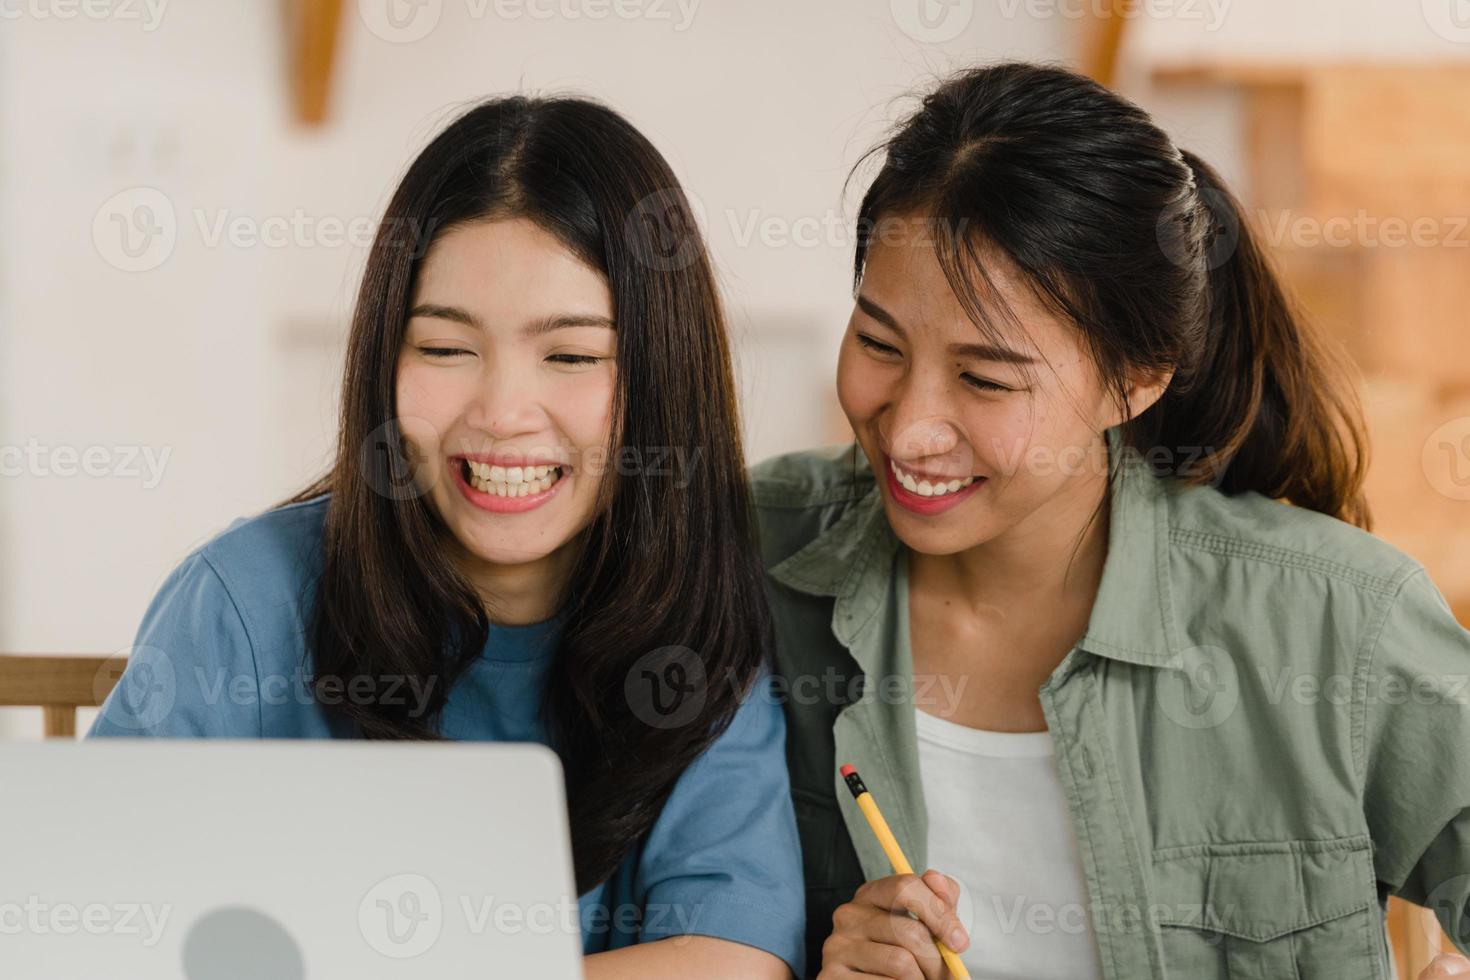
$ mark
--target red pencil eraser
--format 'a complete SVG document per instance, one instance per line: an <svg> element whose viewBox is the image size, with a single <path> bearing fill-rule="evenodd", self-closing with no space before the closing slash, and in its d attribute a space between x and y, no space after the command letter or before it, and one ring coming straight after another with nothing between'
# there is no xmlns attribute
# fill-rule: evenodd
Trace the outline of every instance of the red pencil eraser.
<svg viewBox="0 0 1470 980"><path fill-rule="evenodd" d="M841 766L840 773L844 778L854 774L856 771L854 766L850 764Z"/></svg>

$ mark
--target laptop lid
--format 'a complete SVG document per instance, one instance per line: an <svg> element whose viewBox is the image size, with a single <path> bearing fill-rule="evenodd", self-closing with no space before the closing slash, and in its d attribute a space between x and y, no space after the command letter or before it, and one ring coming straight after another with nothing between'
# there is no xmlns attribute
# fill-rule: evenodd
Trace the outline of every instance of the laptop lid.
<svg viewBox="0 0 1470 980"><path fill-rule="evenodd" d="M323 978L442 980L507 976L569 980L582 977L580 933L561 768L553 751L533 744L268 740L101 739L0 746L0 943L7 980L317 980Z"/></svg>

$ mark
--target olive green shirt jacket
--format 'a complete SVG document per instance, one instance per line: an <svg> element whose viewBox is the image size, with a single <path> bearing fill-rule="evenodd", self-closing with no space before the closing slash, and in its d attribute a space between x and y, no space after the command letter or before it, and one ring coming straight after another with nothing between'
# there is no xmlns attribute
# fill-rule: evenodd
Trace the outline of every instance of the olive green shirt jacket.
<svg viewBox="0 0 1470 980"><path fill-rule="evenodd" d="M1391 976L1383 913L1390 894L1433 908L1462 951L1470 937L1470 639L1420 565L1381 540L1330 517L1248 493L1234 496L1155 475L1108 430L1118 476L1109 495L1109 549L1089 627L1039 690L1078 844L1105 976L1111 980L1162 978L1261 980L1378 980ZM837 772L842 763L855 764L916 869L927 867L927 823L916 749L915 705L943 697L938 679L914 677L911 664L905 552L885 518L881 492L862 454L849 446L779 456L752 468L771 603L776 617L778 677L788 719L788 757L808 894L808 971L815 976L833 912L865 880L889 875L890 866Z"/></svg>

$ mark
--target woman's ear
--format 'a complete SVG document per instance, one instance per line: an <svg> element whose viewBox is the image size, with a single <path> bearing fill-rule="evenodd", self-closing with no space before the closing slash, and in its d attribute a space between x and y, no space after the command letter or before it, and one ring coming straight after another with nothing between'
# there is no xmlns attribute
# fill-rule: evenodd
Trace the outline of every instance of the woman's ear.
<svg viewBox="0 0 1470 980"><path fill-rule="evenodd" d="M1127 415L1117 420L1119 422L1138 417L1160 399L1175 375L1175 369L1171 367L1165 370L1150 370L1138 369L1130 372L1125 395L1126 401Z"/></svg>

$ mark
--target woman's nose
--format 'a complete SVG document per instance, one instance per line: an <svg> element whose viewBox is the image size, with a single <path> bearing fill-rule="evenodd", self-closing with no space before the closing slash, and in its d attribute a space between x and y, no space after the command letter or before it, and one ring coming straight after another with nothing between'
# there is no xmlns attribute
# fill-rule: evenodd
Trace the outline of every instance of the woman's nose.
<svg viewBox="0 0 1470 980"><path fill-rule="evenodd" d="M914 371L889 407L888 440L891 454L902 461L948 454L962 443L962 430L950 401L937 378Z"/></svg>
<svg viewBox="0 0 1470 980"><path fill-rule="evenodd" d="M522 373L519 378L514 371L497 371L488 376L470 407L467 417L469 424L486 432L496 439L505 439L541 430L543 414L533 383Z"/></svg>
<svg viewBox="0 0 1470 980"><path fill-rule="evenodd" d="M910 460L951 454L961 442L957 424L947 416L930 414L914 416L902 419L889 438L891 455L900 460Z"/></svg>

